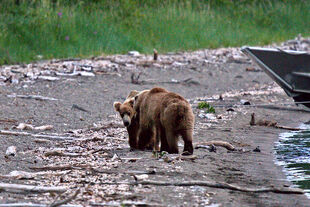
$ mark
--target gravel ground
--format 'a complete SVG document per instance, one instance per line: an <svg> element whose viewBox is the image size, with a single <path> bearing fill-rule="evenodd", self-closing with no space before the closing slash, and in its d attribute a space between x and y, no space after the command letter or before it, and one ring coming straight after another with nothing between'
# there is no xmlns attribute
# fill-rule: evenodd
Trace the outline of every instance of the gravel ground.
<svg viewBox="0 0 310 207"><path fill-rule="evenodd" d="M283 129L271 127L249 125L251 113L255 112L257 119L274 120L280 125L294 127L310 120L309 114L300 107L294 106L292 100L263 72L240 52L239 48L218 49L183 53L159 55L159 61L153 62L151 56L141 55L120 55L81 60L77 59L44 61L27 65L2 66L2 84L0 90L0 158L0 172L1 182L47 186L68 187L67 191L59 196L55 193L22 193L0 191L0 203L15 203L50 204L68 197L78 189L78 194L68 202L77 206L137 205L156 206L309 206L310 202L305 195L273 193L257 193L202 186L162 186L137 184L135 180L146 180L167 182L202 181L231 184L245 188L285 188L293 186L285 178L281 168L274 164L273 146ZM117 113L113 111L113 101L123 101L130 91L148 89L156 86L160 86L182 95L190 101L196 118L194 137L194 143L215 140L227 141L235 146L237 150L232 152L220 147L214 153L206 149L195 149L195 160L184 160L176 154L160 158L154 157L151 151L130 151L127 141L127 133ZM200 101L208 101L216 110L215 115L208 115L196 107ZM19 129L19 123L25 123L31 126L53 125L53 129L44 131L37 129ZM16 156L6 156L6 151L9 146L16 146ZM4 131L18 132L17 135L4 135ZM251 106L241 105L245 100L250 102ZM303 42L297 38L293 44ZM260 152L252 151L259 146ZM55 165L57 169L46 168Z"/></svg>

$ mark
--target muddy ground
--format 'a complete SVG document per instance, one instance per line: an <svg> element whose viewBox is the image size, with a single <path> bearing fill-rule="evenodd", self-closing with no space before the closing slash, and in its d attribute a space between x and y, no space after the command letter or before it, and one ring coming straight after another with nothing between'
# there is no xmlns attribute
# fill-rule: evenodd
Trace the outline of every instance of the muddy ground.
<svg viewBox="0 0 310 207"><path fill-rule="evenodd" d="M54 193L35 194L31 193L24 194L0 191L0 203L15 203L50 204L67 196L78 188L82 191L68 203L85 206L141 205L158 206L309 206L310 202L305 195L270 193L253 193L200 186L168 186L113 184L113 182L135 182L132 171L155 171L154 174L143 175L141 179L156 181L202 181L223 182L243 187L254 188L273 187L280 188L294 186L286 180L281 168L273 163L275 158L273 147L283 129L261 126L249 126L251 112L255 112L257 119L275 120L280 125L295 127L310 120L310 114L299 107L292 105L282 105L278 103L294 103L267 75L248 60L216 62L191 59L184 56L182 66L178 63L175 68L170 62L167 68L152 63L126 70L126 64L105 73L98 73L93 77L78 76L68 77L61 76L59 80L50 81L40 79L32 81L5 82L0 89L0 128L4 130L70 137L63 140L29 136L0 135L0 166L1 182L37 185L42 186L65 186L69 188L60 198ZM113 109L113 101L123 101L130 91L148 89L156 86L160 86L182 95L189 100L192 105L196 118L194 137L194 143L213 140L220 140L229 142L240 150L232 152L220 147L214 152L204 149L196 149L194 153L198 158L192 161L176 159L177 155L168 155L169 161L153 157L152 152L130 151L127 141L127 134L118 115ZM71 168L55 170L40 169L43 174L36 174L29 177L21 176L7 176L13 171L39 172L30 167L62 166L70 164ZM49 124L54 126L51 131L20 130L15 128L19 123L26 123L36 126ZM216 110L215 116L209 116L197 108L197 103L204 100L208 101ZM53 98L58 100L47 100L25 99L13 95L37 95ZM16 146L17 152L15 156L5 156L6 149L10 146ZM70 154L61 156L47 153L56 149ZM142 72L138 80L138 84L132 83L131 74L137 75ZM251 105L242 105L242 100L248 100ZM259 146L261 152L252 151ZM180 140L180 151L183 144ZM224 100L219 99L220 94ZM139 174L135 178L140 179Z"/></svg>

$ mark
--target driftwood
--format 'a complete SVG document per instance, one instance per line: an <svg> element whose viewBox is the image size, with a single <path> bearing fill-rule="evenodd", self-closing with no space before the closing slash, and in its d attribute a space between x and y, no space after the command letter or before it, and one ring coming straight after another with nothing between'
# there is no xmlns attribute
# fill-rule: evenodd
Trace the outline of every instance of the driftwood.
<svg viewBox="0 0 310 207"><path fill-rule="evenodd" d="M58 193L62 193L66 191L67 191L67 187L51 186L53 187L36 186L32 185L14 184L4 183L0 183L0 192L2 191L18 193L46 193L51 192Z"/></svg>
<svg viewBox="0 0 310 207"><path fill-rule="evenodd" d="M57 101L58 99L47 97L42 96L38 95L19 95L13 94L11 95L7 95L7 97L14 98L32 99L36 100L45 101L49 100L52 101Z"/></svg>
<svg viewBox="0 0 310 207"><path fill-rule="evenodd" d="M96 131L98 131L102 129L117 128L124 128L124 125L122 124L111 122L100 126L92 127L89 128L89 130Z"/></svg>
<svg viewBox="0 0 310 207"><path fill-rule="evenodd" d="M99 184L108 185L118 185L122 184L133 185L146 185L167 186L204 186L214 188L226 189L244 192L260 193L264 193L271 192L281 194L304 194L304 191L300 189L284 188L275 188L271 187L259 188L252 188L242 187L226 183L217 183L205 181L194 181L172 182L165 182L159 181L143 180L145 181L127 182L102 182Z"/></svg>
<svg viewBox="0 0 310 207"><path fill-rule="evenodd" d="M145 171L134 171L136 170L128 171L119 171L107 170L103 170L99 169L91 168L92 171L97 173L110 174L122 174L137 175L148 174L153 175L151 174L155 174L157 173L153 170Z"/></svg>
<svg viewBox="0 0 310 207"><path fill-rule="evenodd" d="M162 207L166 206L166 205L155 203L148 203L141 201L128 201L118 202L112 201L114 202L98 203L90 203L90 206L100 207L101 206L138 206L151 207L155 206L158 207Z"/></svg>
<svg viewBox="0 0 310 207"><path fill-rule="evenodd" d="M131 175L146 174L156 174L156 171L152 170L142 171L133 170L127 171L107 170L103 169L98 169L93 167L89 165L63 165L55 166L51 165L53 166L34 167L29 167L30 169L40 171L45 171L49 170L53 171L58 170L70 170L77 169L79 170L88 169L93 172L95 173L110 174L127 174Z"/></svg>
<svg viewBox="0 0 310 207"><path fill-rule="evenodd" d="M17 123L17 120L11 119L0 119L0 123L13 123L11 124L16 123Z"/></svg>
<svg viewBox="0 0 310 207"><path fill-rule="evenodd" d="M90 154L86 153L75 153L63 152L59 150L52 150L54 151L49 151L44 153L45 156L62 156L75 157L86 156Z"/></svg>
<svg viewBox="0 0 310 207"><path fill-rule="evenodd" d="M25 203L10 203L6 204L0 204L0 207L48 207L48 205L46 204L41 204ZM84 207L81 205L62 205L59 207Z"/></svg>
<svg viewBox="0 0 310 207"><path fill-rule="evenodd" d="M72 109L76 109L84 112L91 113L91 112L87 110L82 107L77 105L78 104L73 104L72 107Z"/></svg>
<svg viewBox="0 0 310 207"><path fill-rule="evenodd" d="M158 81L153 79L145 80L140 81L134 84L183 84L188 85L192 84L196 85L200 85L201 84L197 81L191 79L193 78L186 78L188 79L181 80L177 80L173 79L170 81Z"/></svg>
<svg viewBox="0 0 310 207"><path fill-rule="evenodd" d="M294 131L299 131L303 129L291 127L278 125L279 124L275 121L265 120L258 120L256 121L255 117L255 113L252 113L251 116L250 125L253 126L258 125L256 126L261 126L272 127L282 129Z"/></svg>
<svg viewBox="0 0 310 207"><path fill-rule="evenodd" d="M40 131L49 130L53 129L53 125L44 125L36 127L34 127L34 126L30 124L20 123L16 128L16 129L25 130L36 130Z"/></svg>
<svg viewBox="0 0 310 207"><path fill-rule="evenodd" d="M203 142L195 143L195 148L199 148L200 145L205 145L210 146L215 145L213 146L218 146L226 148L227 150L234 151L235 149L235 147L231 144L227 142L223 141L209 141L207 142Z"/></svg>
<svg viewBox="0 0 310 207"><path fill-rule="evenodd" d="M153 51L153 60L156 61L158 60L158 52L155 48Z"/></svg>
<svg viewBox="0 0 310 207"><path fill-rule="evenodd" d="M26 132L13 131L5 130L0 130L0 134L4 135L8 135L23 136L29 136L39 138L48 138L58 140L68 140L73 139L76 137L59 136L48 134L34 134Z"/></svg>
<svg viewBox="0 0 310 207"><path fill-rule="evenodd" d="M58 207L62 205L63 204L65 204L71 201L76 198L76 196L80 193L80 189L79 189L77 190L73 193L73 194L62 200L56 201L55 201L50 205L47 207Z"/></svg>
<svg viewBox="0 0 310 207"><path fill-rule="evenodd" d="M33 170L41 171L45 171L49 170L53 171L60 170L67 170L80 169L91 168L91 166L89 165L57 165L59 166L55 165L56 166L52 165L50 165L52 166L35 167L37 166L29 167L29 168Z"/></svg>
<svg viewBox="0 0 310 207"><path fill-rule="evenodd" d="M0 173L0 178L13 179L32 179L38 176L50 175L59 176L57 175L62 175L68 173L68 171L63 171L55 173L47 172L35 172L37 173L22 171L13 171L6 175L1 175Z"/></svg>

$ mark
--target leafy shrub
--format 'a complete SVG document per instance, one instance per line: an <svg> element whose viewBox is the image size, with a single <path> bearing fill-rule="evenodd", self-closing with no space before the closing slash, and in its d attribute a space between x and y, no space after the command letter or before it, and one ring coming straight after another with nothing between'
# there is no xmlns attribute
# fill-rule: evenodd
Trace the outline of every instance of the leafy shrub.
<svg viewBox="0 0 310 207"><path fill-rule="evenodd" d="M205 112L208 113L215 113L215 110L213 106L212 106L208 103L204 101L203 102L199 102L198 104L198 108L201 109L205 109Z"/></svg>

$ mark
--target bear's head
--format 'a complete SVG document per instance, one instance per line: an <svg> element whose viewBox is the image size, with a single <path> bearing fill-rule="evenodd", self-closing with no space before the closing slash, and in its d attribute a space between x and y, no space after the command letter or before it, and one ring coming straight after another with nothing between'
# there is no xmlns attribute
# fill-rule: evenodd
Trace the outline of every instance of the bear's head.
<svg viewBox="0 0 310 207"><path fill-rule="evenodd" d="M115 111L119 112L120 115L123 121L124 126L129 127L133 118L134 118L135 114L135 112L133 108L134 100L134 98L129 98L131 99L126 99L124 103L118 102L114 102L114 107Z"/></svg>
<svg viewBox="0 0 310 207"><path fill-rule="evenodd" d="M129 127L133 118L134 118L135 114L133 107L135 99L135 96L141 92L134 90L130 92L126 99L123 103L119 102L114 102L114 107L115 111L119 112L124 124L124 126Z"/></svg>

